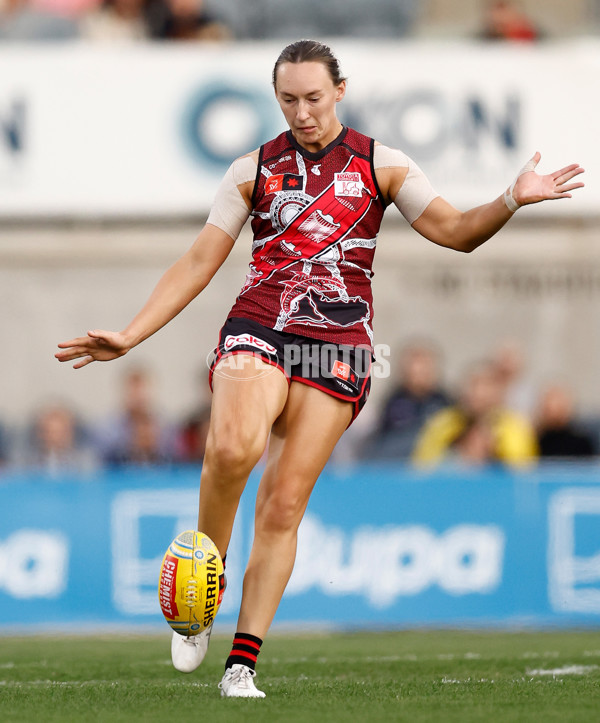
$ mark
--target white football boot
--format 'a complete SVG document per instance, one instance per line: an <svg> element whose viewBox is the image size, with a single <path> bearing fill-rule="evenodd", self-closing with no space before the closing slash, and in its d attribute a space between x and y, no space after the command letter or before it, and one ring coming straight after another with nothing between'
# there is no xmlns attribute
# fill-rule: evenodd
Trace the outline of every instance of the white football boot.
<svg viewBox="0 0 600 723"><path fill-rule="evenodd" d="M191 673L201 664L207 652L213 625L210 626L197 635L189 637L185 637L174 631L173 632L171 646L171 656L173 665L176 670L185 673Z"/></svg>
<svg viewBox="0 0 600 723"><path fill-rule="evenodd" d="M171 656L173 665L176 670L185 673L191 673L201 664L205 657L209 646L210 638L212 632L213 624L197 635L188 637L183 636L173 630L171 645ZM227 578L223 572L222 589L220 592L224 593L227 586Z"/></svg>
<svg viewBox="0 0 600 723"><path fill-rule="evenodd" d="M253 679L256 675L256 671L242 664L234 664L232 667L227 669L221 681L218 686L220 688L222 697L265 698L266 694L255 687Z"/></svg>

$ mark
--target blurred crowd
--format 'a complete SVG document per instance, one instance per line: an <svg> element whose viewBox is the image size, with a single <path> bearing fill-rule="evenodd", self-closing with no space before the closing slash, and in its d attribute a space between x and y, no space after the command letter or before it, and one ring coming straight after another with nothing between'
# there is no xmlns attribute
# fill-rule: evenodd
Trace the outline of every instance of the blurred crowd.
<svg viewBox="0 0 600 723"><path fill-rule="evenodd" d="M232 34L226 23L207 10L203 0L0 0L0 40L11 41L58 41L82 39L92 41L121 43L148 40L210 40L214 41L230 39Z"/></svg>
<svg viewBox="0 0 600 723"><path fill-rule="evenodd" d="M427 22L425 6L417 0L332 0L324 4L321 0L304 0L298 3L275 0L134 0L0 0L0 41L62 41L79 39L100 42L134 42L148 40L219 41L233 39L252 39L329 36L400 38L418 33L419 22ZM481 0L478 38L489 40L529 42L539 39L543 33L514 0Z"/></svg>
<svg viewBox="0 0 600 723"><path fill-rule="evenodd" d="M40 470L50 474L77 473L92 473L102 468L119 468L125 466L145 467L180 464L199 464L203 459L208 427L210 404L207 374L203 374L197 395L198 401L184 419L171 422L156 402L156 378L152 370L141 367L130 367L123 375L117 397L119 401L116 409L106 419L93 422L84 419L73 406L61 400L52 400L42 405L21 430L0 426L0 461L4 469L27 469Z"/></svg>
<svg viewBox="0 0 600 723"><path fill-rule="evenodd" d="M379 402L373 399L342 439L334 455L334 462L395 462L427 469L439 466L469 468L528 468L546 459L588 460L600 454L600 420L580 418L575 397L565 383L553 382L538 388L527 376L522 350L515 342L502 343L489 358L470 364L453 389L444 383L441 353L429 339L407 340L396 357L390 378L375 380L380 386ZM210 416L210 393L205 369L190 390L196 402L182 419L170 421L157 404L157 379L150 369L130 366L122 376L118 407L105 419L92 424L84 420L70 405L57 401L43 405L21 430L0 427L0 458L3 470L39 470L51 475L92 473L101 469L201 464L204 455Z"/></svg>
<svg viewBox="0 0 600 723"><path fill-rule="evenodd" d="M488 357L474 362L465 369L455 388L449 388L443 381L440 351L429 340L416 340L405 344L400 353L395 376L376 419L360 445L359 458L375 461L401 459L421 468L431 468L441 464L472 467L527 468L544 459L588 459L600 454L600 424L597 418L584 419L578 414L576 397L567 382L553 381L540 386L528 376L522 347L515 341L502 342Z"/></svg>

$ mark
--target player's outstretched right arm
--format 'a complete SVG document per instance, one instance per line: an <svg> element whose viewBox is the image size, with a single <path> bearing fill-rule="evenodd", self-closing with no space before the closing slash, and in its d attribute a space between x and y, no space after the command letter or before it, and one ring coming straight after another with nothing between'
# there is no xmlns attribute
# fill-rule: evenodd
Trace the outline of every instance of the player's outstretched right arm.
<svg viewBox="0 0 600 723"><path fill-rule="evenodd" d="M61 351L54 355L61 362L79 360L73 367L80 368L94 361L107 361L120 357L164 326L205 288L229 254L252 208L251 200L257 168L258 150L234 160L218 188L207 223L192 246L162 277L145 305L128 326L121 332L101 330L88 331L87 335L57 344Z"/></svg>
<svg viewBox="0 0 600 723"><path fill-rule="evenodd" d="M73 368L78 369L94 361L108 361L120 357L164 326L204 289L230 253L235 241L224 231L211 224L207 223L190 249L167 270L158 283L145 305L126 328L119 332L100 330L90 330L85 336L72 339L58 344L60 351L54 355L61 363L79 359Z"/></svg>

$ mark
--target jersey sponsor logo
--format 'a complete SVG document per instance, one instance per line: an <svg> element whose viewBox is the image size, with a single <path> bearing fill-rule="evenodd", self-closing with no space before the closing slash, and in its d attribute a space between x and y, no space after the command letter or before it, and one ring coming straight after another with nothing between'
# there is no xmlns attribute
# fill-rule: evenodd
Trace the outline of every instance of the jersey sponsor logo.
<svg viewBox="0 0 600 723"><path fill-rule="evenodd" d="M292 174L277 174L269 177L265 184L265 194L270 194L282 191L295 190L302 190L304 186L304 181L303 176Z"/></svg>
<svg viewBox="0 0 600 723"><path fill-rule="evenodd" d="M242 345L255 347L262 351L265 351L271 354L276 354L276 348L265 341L249 333L245 333L238 336L228 335L225 339L223 346L225 351L230 351L233 347Z"/></svg>
<svg viewBox="0 0 600 723"><path fill-rule="evenodd" d="M339 360L335 360L332 367L331 372L332 376L342 380L351 382L352 383L356 383L357 379L356 373L353 370L350 365Z"/></svg>
<svg viewBox="0 0 600 723"><path fill-rule="evenodd" d="M361 197L364 186L364 183L359 172L343 172L341 173L335 173L334 177L335 197Z"/></svg>

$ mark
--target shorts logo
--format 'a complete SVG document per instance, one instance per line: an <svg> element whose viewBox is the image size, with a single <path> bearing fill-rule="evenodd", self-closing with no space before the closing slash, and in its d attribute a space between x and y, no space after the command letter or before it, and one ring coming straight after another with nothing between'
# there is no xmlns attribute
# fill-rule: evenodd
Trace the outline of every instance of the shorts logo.
<svg viewBox="0 0 600 723"><path fill-rule="evenodd" d="M352 172L348 173L334 173L334 192L336 197L361 197L364 186L360 172Z"/></svg>
<svg viewBox="0 0 600 723"><path fill-rule="evenodd" d="M357 380L356 373L352 369L349 364L344 363L338 360L336 360L333 365L331 371L332 376L338 379L351 382L351 383L355 384Z"/></svg>
<svg viewBox="0 0 600 723"><path fill-rule="evenodd" d="M301 175L287 174L270 175L265 184L265 194L270 194L282 191L293 190L302 190L304 186L304 180Z"/></svg>
<svg viewBox="0 0 600 723"><path fill-rule="evenodd" d="M223 345L224 351L230 351L233 347L242 345L255 347L261 351L265 351L270 354L276 354L276 349L265 341L249 333L245 333L238 336L229 335L226 337Z"/></svg>

